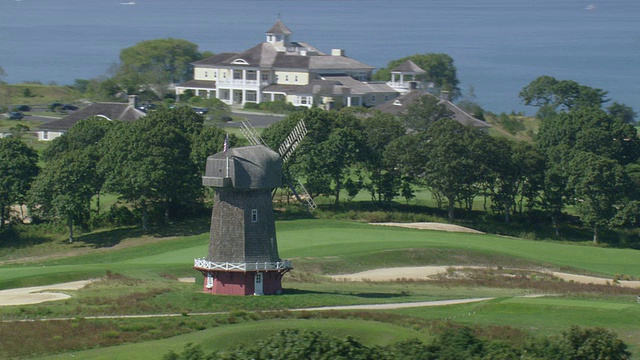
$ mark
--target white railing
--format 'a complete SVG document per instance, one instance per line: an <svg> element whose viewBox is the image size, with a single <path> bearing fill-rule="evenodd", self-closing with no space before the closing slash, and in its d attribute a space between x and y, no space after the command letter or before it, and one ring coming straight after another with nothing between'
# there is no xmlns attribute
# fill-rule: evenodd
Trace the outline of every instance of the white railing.
<svg viewBox="0 0 640 360"><path fill-rule="evenodd" d="M194 268L209 270L241 271L278 270L292 269L291 261L287 260L284 260L280 262L257 262L241 263L219 262L214 262L202 258L198 259L194 259Z"/></svg>
<svg viewBox="0 0 640 360"><path fill-rule="evenodd" d="M238 79L222 79L217 81L218 84L223 85L232 85L251 86L258 86L260 81L256 80Z"/></svg>

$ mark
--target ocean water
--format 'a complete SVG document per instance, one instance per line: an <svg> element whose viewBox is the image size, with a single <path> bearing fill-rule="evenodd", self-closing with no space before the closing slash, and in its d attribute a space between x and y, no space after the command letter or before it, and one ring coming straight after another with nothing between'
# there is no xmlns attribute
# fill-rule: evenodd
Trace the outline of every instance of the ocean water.
<svg viewBox="0 0 640 360"><path fill-rule="evenodd" d="M446 53L453 57L464 94L492 112L524 111L531 114L536 110L522 105L518 97L519 91L538 76L545 75L571 80L608 91L611 98L640 110L640 0L402 0L398 1L366 0L136 0L134 5L125 0L0 0L0 64L7 73L6 82L37 81L44 83L72 84L75 79L86 79L108 74L110 67L117 62L120 50L144 40L172 37L185 39L198 44L201 51L223 52L244 50L264 40L264 34L280 17L294 33L293 40L307 42L325 52L335 48L345 49L346 55L378 68L397 58L419 53Z"/></svg>

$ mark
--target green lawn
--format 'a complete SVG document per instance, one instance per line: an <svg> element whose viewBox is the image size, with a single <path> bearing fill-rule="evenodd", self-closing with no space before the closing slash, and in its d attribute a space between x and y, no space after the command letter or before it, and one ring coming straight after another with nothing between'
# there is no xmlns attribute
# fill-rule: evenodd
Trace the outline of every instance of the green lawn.
<svg viewBox="0 0 640 360"><path fill-rule="evenodd" d="M640 278L640 252L633 250L580 246L540 241L532 241L496 236L407 229L329 220L293 220L277 222L279 247L281 257L304 263L332 264L333 272L352 271L391 266L430 265L434 263L420 263L420 259L407 259L400 255L407 249L455 250L476 253L480 256L512 258L552 265L558 268L566 267L611 277L619 273ZM53 281L58 274L70 277L109 270L117 272L143 268L157 269L183 267L189 271L194 259L207 255L208 234L204 233L161 242L128 248L122 251L93 251L85 255L30 264L13 264L0 267L0 288L6 288L6 282L14 283L22 278L26 279L47 278L44 283Z"/></svg>
<svg viewBox="0 0 640 360"><path fill-rule="evenodd" d="M610 276L618 274L640 277L640 252L636 250L603 248L524 240L497 236L407 229L332 220L304 220L277 221L278 238L281 257L293 260L296 269L284 278L285 294L280 296L248 297L211 296L200 291L202 279L192 268L194 258L206 256L208 241L206 229L192 228L193 235L141 234L138 230L124 229L81 236L76 243L67 246L83 250L83 254L72 257L0 265L0 289L99 277L108 273L126 276L121 280L103 281L77 292L68 300L37 305L1 308L4 319L28 317L137 313L148 314L215 311L260 311L318 306L403 302L478 297L494 297L496 299L475 304L390 310L389 313L423 319L451 321L468 325L511 326L540 335L559 333L572 325L605 327L615 331L636 350L640 343L640 307L634 295L585 294L566 297L519 298L532 291L526 289L494 288L479 286L442 286L426 282L368 283L333 282L317 277L319 273L341 273L382 267L453 264L483 264L508 267L542 265ZM280 329L305 326L341 336L345 334L356 335L366 344L382 344L417 336L424 338L429 334L387 323L359 322L364 320L314 320L267 320L215 327L163 340L73 353L84 358L126 358L126 354L163 354L169 349L180 351L186 342L201 344L207 352L237 343L237 338L260 339ZM177 283L175 277L196 276L196 284ZM128 247L118 250L111 248L128 242ZM142 295L144 306L136 304Z"/></svg>

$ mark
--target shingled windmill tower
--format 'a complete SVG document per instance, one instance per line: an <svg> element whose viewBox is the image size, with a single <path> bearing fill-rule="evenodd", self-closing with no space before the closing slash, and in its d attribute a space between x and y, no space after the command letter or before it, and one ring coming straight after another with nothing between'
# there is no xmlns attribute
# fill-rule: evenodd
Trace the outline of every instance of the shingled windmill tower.
<svg viewBox="0 0 640 360"><path fill-rule="evenodd" d="M264 145L255 132L248 136L250 142L255 144L251 146L232 148L208 157L202 185L213 187L215 192L212 214L208 257L194 260L194 268L204 274L204 291L216 294L239 295L263 295L278 294L282 292L281 280L284 274L293 268L290 261L280 259L277 245L274 214L272 204L272 191L276 188L281 187L283 178L282 163L300 142L306 133L304 122L295 127L304 131L293 131L281 148L280 154Z"/></svg>

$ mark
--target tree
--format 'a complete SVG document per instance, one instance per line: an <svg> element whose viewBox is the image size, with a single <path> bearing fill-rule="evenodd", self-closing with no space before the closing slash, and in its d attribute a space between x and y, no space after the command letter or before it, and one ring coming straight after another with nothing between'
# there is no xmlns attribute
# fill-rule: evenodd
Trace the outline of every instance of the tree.
<svg viewBox="0 0 640 360"><path fill-rule="evenodd" d="M384 157L384 153L387 146L396 139L404 135L405 129L400 122L395 119L392 115L381 113L375 113L360 120L364 131L364 139L367 146L365 153L366 156L364 162L369 174L369 183L364 185L370 191L372 198L379 202L387 201L391 201L397 194L401 184L400 172L394 166L385 166Z"/></svg>
<svg viewBox="0 0 640 360"><path fill-rule="evenodd" d="M191 159L197 168L200 174L204 175L207 157L215 154L223 150L224 141L227 134L223 129L216 127L206 127L195 137L194 137L191 143ZM228 146L231 147L235 146L239 142L235 134L230 134L229 137Z"/></svg>
<svg viewBox="0 0 640 360"><path fill-rule="evenodd" d="M192 78L192 72L191 63L202 58L203 54L199 53L197 45L185 40L169 38L143 41L131 47L123 49L120 54L120 64L116 72L115 78L128 89L129 93L138 93L141 86L146 86L162 97L168 84L186 81Z"/></svg>
<svg viewBox="0 0 640 360"><path fill-rule="evenodd" d="M595 360L599 359L618 360L622 360L631 359L631 354L627 349L627 345L617 337L617 335L611 331L603 328L580 328L576 326L572 326L570 330L563 332L562 337L563 341L569 350L569 359L574 360Z"/></svg>
<svg viewBox="0 0 640 360"><path fill-rule="evenodd" d="M95 192L95 159L92 159L90 154L81 150L76 150L65 153L48 163L44 169L34 181L30 194L32 208L47 216L65 219L69 230L69 241L74 242L73 228L75 223L87 221L90 208L90 201Z"/></svg>
<svg viewBox="0 0 640 360"><path fill-rule="evenodd" d="M417 76L419 80L433 83L436 88L440 90L449 91L452 100L460 96L459 81L457 77L457 70L454 65L454 61L448 54L429 53L427 54L418 54L391 61L386 68L381 69L374 74L374 80L387 81L391 80L391 71L398 66L409 59L422 69L426 71L426 74Z"/></svg>
<svg viewBox="0 0 640 360"><path fill-rule="evenodd" d="M523 170L517 162L514 156L515 152L515 144L509 140L504 138L489 138L488 145L485 155L490 161L487 162L489 173L487 177L488 189L492 197L492 201L504 216L505 223L509 223L512 209L515 205L516 199L520 189L520 182L523 176Z"/></svg>
<svg viewBox="0 0 640 360"><path fill-rule="evenodd" d="M608 113L615 118L620 120L625 123L629 124L634 125L636 124L636 120L637 114L631 107L615 102L613 102L607 109Z"/></svg>
<svg viewBox="0 0 640 360"><path fill-rule="evenodd" d="M608 101L606 98L607 92L597 88L581 85L574 81L570 80L558 80L550 76L541 76L534 80L524 88L519 94L522 101L527 105L538 107L540 108L538 115L546 115L559 111L566 111L572 109L593 107L600 108L602 104ZM538 117L543 118L543 116Z"/></svg>
<svg viewBox="0 0 640 360"><path fill-rule="evenodd" d="M8 218L8 210L12 204L23 204L32 183L39 171L38 164L38 154L31 148L18 139L14 138L0 138L0 228L4 227L5 219Z"/></svg>
<svg viewBox="0 0 640 360"><path fill-rule="evenodd" d="M609 227L618 209L623 203L630 182L622 166L610 159L587 152L578 152L569 163L570 173L568 180L568 185L573 191L576 201L576 208L582 222L589 226L593 229L593 240L594 244L599 244L599 228Z"/></svg>
<svg viewBox="0 0 640 360"><path fill-rule="evenodd" d="M640 156L640 146L636 129L631 125L609 115L600 109L592 108L584 108L556 114L543 120L536 136L536 142L543 150L562 145L569 149L590 152L613 159L624 165L635 162Z"/></svg>
<svg viewBox="0 0 640 360"><path fill-rule="evenodd" d="M404 123L407 128L416 131L425 130L434 123L439 120L453 118L454 113L444 105L435 97L431 95L423 95L416 100L412 104L408 106L407 110L400 115L400 118Z"/></svg>
<svg viewBox="0 0 640 360"><path fill-rule="evenodd" d="M300 120L304 119L308 132L301 144L286 165L284 171L293 177L302 176L306 178L305 188L313 195L324 194L335 196L334 204L338 206L340 199L340 192L349 178L352 166L362 161L365 156L364 152L365 146L362 128L358 119L349 112L326 111L315 108L292 114L278 123L273 124L263 132L262 136L271 148L276 149Z"/></svg>
<svg viewBox="0 0 640 360"><path fill-rule="evenodd" d="M427 156L426 165L426 171L424 175L425 182L435 196L441 196L448 201L446 205L449 221L453 221L455 204L458 201L466 203L469 210L473 199L477 195L478 189L477 184L482 181L486 171L481 158L486 145L484 135L474 128L464 126L453 120L442 120L433 124L426 132L429 138L426 147Z"/></svg>
<svg viewBox="0 0 640 360"><path fill-rule="evenodd" d="M136 204L142 211L142 228L148 231L148 213L150 208L155 207L164 208L165 221L169 219L171 206L189 204L197 198L201 190L196 168L190 158L191 146L189 138L176 126L169 126L164 117L177 114L174 111L167 114L149 115L131 123L121 123L104 137L101 143L104 150L104 155L99 164L99 168L105 177L105 186L108 190L116 192L126 201ZM184 124L184 120L175 120L174 124Z"/></svg>
<svg viewBox="0 0 640 360"><path fill-rule="evenodd" d="M0 67L0 84L4 83L4 79L7 75L7 74L3 67L1 65Z"/></svg>

